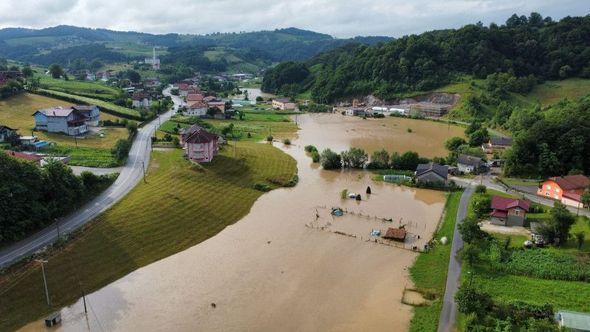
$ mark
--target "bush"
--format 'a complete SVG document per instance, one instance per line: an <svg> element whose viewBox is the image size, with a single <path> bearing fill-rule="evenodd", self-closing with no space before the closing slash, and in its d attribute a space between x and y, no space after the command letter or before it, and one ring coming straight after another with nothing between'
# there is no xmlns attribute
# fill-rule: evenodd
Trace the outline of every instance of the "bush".
<svg viewBox="0 0 590 332"><path fill-rule="evenodd" d="M323 168L327 170L332 169L339 169L342 167L341 156L328 148L328 149L323 150L320 156L320 162Z"/></svg>
<svg viewBox="0 0 590 332"><path fill-rule="evenodd" d="M119 139L111 151L112 154L118 162L120 162L125 161L131 148L131 143L129 140L123 139Z"/></svg>
<svg viewBox="0 0 590 332"><path fill-rule="evenodd" d="M283 144L287 145L291 145L291 143L290 139L286 138L283 140Z"/></svg>
<svg viewBox="0 0 590 332"><path fill-rule="evenodd" d="M311 153L312 161L313 163L317 163L320 162L320 155L318 151L314 151Z"/></svg>
<svg viewBox="0 0 590 332"><path fill-rule="evenodd" d="M484 185L477 185L475 189L475 193L481 194L485 194L487 191L487 187Z"/></svg>
<svg viewBox="0 0 590 332"><path fill-rule="evenodd" d="M267 143L268 142L272 142L274 138L273 137L272 135L268 135L266 138Z"/></svg>
<svg viewBox="0 0 590 332"><path fill-rule="evenodd" d="M352 168L363 168L366 163L368 159L368 155L364 150L357 148L350 148L349 150L342 153L341 158L343 167Z"/></svg>
<svg viewBox="0 0 590 332"><path fill-rule="evenodd" d="M316 152L318 151L316 147L312 145L306 145L308 146L304 146L306 147L304 148L306 152L311 153L315 151Z"/></svg>
<svg viewBox="0 0 590 332"><path fill-rule="evenodd" d="M267 184L261 183L257 183L254 185L254 189L258 190L262 192L267 192L271 190L271 189Z"/></svg>

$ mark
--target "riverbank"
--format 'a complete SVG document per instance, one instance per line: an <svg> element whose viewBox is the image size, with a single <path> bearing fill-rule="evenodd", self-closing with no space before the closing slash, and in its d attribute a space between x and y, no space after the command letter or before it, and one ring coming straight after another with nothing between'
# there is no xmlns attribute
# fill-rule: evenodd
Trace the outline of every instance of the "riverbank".
<svg viewBox="0 0 590 332"><path fill-rule="evenodd" d="M243 217L262 193L252 187L257 183L264 183L275 189L279 183L287 183L297 173L294 160L273 146L251 143L238 143L235 158L233 149L227 149L209 165L198 167L184 160L180 150L169 152L154 152L148 172L147 183L141 183L126 197L90 224L63 248L51 254L46 265L47 278L52 302L52 308L45 305L39 267L32 263L23 268L0 277L0 311L4 314L0 324L0 330L12 330L34 319L71 303L80 297L83 291L89 293L102 287L134 270L192 246L209 238Z"/></svg>

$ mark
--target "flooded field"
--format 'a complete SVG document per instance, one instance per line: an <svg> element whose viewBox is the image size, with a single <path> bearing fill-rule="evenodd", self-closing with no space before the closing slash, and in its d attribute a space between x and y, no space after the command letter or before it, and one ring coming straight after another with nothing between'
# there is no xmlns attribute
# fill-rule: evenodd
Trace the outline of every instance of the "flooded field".
<svg viewBox="0 0 590 332"><path fill-rule="evenodd" d="M369 153L384 148L389 152L398 152L402 153L409 150L413 150L426 157L445 156L449 153L444 147L445 140L455 136L464 137L463 128L439 122L419 120L397 117L388 117L380 119L363 119L359 117L345 116L338 114L305 114L297 116L297 122L303 134L300 141L302 145L312 144L321 149L329 147L338 152L348 149L350 146L362 148Z"/></svg>
<svg viewBox="0 0 590 332"><path fill-rule="evenodd" d="M368 241L372 229L407 224L408 231L423 241L430 238L440 218L444 205L444 194L436 191L411 189L373 181L370 173L362 171L323 171L304 153L303 146L309 143L338 150L346 149L354 142L362 142L362 147L370 151L383 146L361 136L364 121L359 119L343 119L341 126L352 132L348 141L339 142L337 128L328 129L325 136L314 130L325 119L322 115L317 123L307 116L299 116L301 131L292 146L280 146L298 161L300 182L296 187L275 190L261 197L245 218L210 239L187 250L142 268L87 296L90 312L84 316L82 300L62 310L63 324L55 330L77 331L92 330L124 331L133 330L210 331L214 330L231 331L405 331L411 318L411 307L402 303L404 289L412 287L407 271L417 254L410 250ZM308 225L331 218L326 210L337 206L349 212L341 219L331 219L332 230L322 230ZM340 194L343 189L362 194L362 200L342 199ZM39 320L24 327L25 331L43 330L43 324ZM385 125L406 127L393 119L384 119ZM390 142L391 150L404 147L395 142ZM372 195L365 195L366 186L371 186ZM374 217L393 220L385 224ZM411 121L418 134L420 126ZM335 231L359 236L345 236ZM355 130L353 121L360 124ZM441 145L441 139L432 139ZM428 149L417 150L425 154Z"/></svg>

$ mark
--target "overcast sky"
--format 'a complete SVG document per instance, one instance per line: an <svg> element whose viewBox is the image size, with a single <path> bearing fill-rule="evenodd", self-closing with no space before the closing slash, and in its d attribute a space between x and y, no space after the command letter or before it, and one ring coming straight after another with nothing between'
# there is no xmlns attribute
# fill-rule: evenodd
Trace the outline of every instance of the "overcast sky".
<svg viewBox="0 0 590 332"><path fill-rule="evenodd" d="M568 15L575 16L587 15L590 11L590 0L402 0L162 0L0 0L0 27L22 27L39 28L64 24L88 27L138 31L154 33L167 33L171 32L197 34L265 30L288 27L296 27L330 34L337 37L350 37L360 35L385 35L394 37L436 29L457 27L479 21L487 24L491 22L502 23L513 13L528 15L532 10L557 19Z"/></svg>

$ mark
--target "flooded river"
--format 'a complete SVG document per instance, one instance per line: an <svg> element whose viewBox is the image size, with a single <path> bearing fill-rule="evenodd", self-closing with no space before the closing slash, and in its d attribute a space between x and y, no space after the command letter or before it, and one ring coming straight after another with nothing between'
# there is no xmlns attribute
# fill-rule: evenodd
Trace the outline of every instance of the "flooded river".
<svg viewBox="0 0 590 332"><path fill-rule="evenodd" d="M393 219L390 225L407 224L409 232L423 240L430 238L440 218L444 205L444 194L436 191L411 189L373 181L369 173L362 171L323 171L304 153L303 146L309 143L342 151L355 141L366 149L381 148L381 143L373 143L363 135L373 135L378 130L363 133L360 129L367 121L358 126L351 125L348 119L341 120L342 132L354 132L342 143L338 138L344 138L336 129L324 130L326 117L299 116L301 130L291 146L279 146L297 160L300 180L296 187L275 190L259 198L247 216L215 236L189 249L137 270L88 296L89 314L84 316L82 300L62 310L63 323L57 330L77 331L92 330L117 331L336 331L406 331L412 314L411 307L400 303L404 288L412 286L408 278L408 268L416 257L416 252L369 241L371 229L389 226L375 221L379 218ZM330 230L309 227L318 221L361 236L346 236ZM350 212L341 220L324 212L337 205ZM362 194L363 200L341 199L340 192L344 189ZM42 322L36 321L22 330L43 330ZM402 145L384 138L391 151ZM372 195L365 195L366 186L372 186ZM412 127L419 133L421 127L413 121ZM427 155L428 148L416 150ZM386 126L394 123L386 120Z"/></svg>

